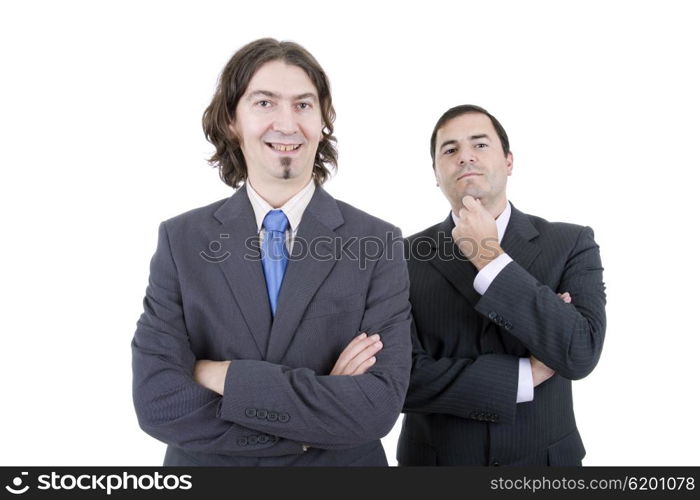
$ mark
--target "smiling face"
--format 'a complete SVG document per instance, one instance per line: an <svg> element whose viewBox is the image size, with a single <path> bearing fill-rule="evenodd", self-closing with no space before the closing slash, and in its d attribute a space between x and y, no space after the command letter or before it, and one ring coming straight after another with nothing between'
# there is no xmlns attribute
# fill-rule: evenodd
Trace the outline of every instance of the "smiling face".
<svg viewBox="0 0 700 500"><path fill-rule="evenodd" d="M495 129L488 116L481 113L466 113L449 120L437 131L435 155L435 177L443 193L449 201L455 214L462 206L462 198L467 195L480 199L485 207L499 213L505 207L507 177L512 174L513 159L511 153L505 154Z"/></svg>
<svg viewBox="0 0 700 500"><path fill-rule="evenodd" d="M228 127L238 140L246 162L248 176L252 184L257 187L292 184L301 188L311 179L318 144L322 138L323 122L317 89L303 69L280 60L275 60L262 65L252 77L245 92L237 104L234 121Z"/></svg>

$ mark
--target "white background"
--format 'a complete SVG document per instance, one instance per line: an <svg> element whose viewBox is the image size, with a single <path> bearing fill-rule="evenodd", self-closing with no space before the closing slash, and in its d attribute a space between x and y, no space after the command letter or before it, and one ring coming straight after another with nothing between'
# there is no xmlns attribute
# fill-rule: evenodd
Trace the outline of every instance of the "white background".
<svg viewBox="0 0 700 500"><path fill-rule="evenodd" d="M263 36L298 41L315 55L332 80L340 158L339 174L326 185L332 195L399 225L408 235L444 219L449 209L431 175L428 141L433 124L444 110L459 103L482 104L502 121L511 138L515 161L508 196L519 209L555 220L591 225L601 248L608 291L608 334L601 361L590 377L574 383L576 417L588 452L584 465L697 465L699 327L697 300L697 142L700 114L696 2L506 2L502 1L360 2L303 1L123 2L4 2L0 8L0 210L2 225L0 306L2 310L0 465L159 465L166 447L139 430L131 401L131 339L139 316L159 221L232 194L204 160L212 152L201 131L200 119L225 61L243 44ZM383 441L392 464L399 426Z"/></svg>

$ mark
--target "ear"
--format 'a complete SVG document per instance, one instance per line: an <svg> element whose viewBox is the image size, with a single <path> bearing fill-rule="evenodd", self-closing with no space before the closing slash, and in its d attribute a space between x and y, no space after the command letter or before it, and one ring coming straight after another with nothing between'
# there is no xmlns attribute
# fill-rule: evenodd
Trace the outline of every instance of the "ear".
<svg viewBox="0 0 700 500"><path fill-rule="evenodd" d="M506 163L507 175L510 176L512 175L513 161L513 156L512 152L509 152L506 157Z"/></svg>

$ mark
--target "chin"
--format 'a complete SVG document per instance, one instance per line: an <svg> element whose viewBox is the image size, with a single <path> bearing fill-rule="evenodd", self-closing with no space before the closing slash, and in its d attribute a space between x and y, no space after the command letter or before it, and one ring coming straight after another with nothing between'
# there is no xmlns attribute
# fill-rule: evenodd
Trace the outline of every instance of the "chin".
<svg viewBox="0 0 700 500"><path fill-rule="evenodd" d="M483 197L485 193L481 190L473 189L467 189L469 190L465 190L462 194L462 198L465 196L471 196L471 197L479 199Z"/></svg>

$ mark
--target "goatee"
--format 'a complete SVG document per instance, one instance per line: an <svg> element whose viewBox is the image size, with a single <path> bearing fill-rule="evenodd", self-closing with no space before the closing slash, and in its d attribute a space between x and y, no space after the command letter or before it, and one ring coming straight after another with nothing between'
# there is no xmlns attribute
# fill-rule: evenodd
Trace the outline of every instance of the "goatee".
<svg viewBox="0 0 700 500"><path fill-rule="evenodd" d="M283 179L289 179L291 176L291 170L290 166L292 161L292 159L287 157L284 157L280 159L281 166L284 168L283 175Z"/></svg>

